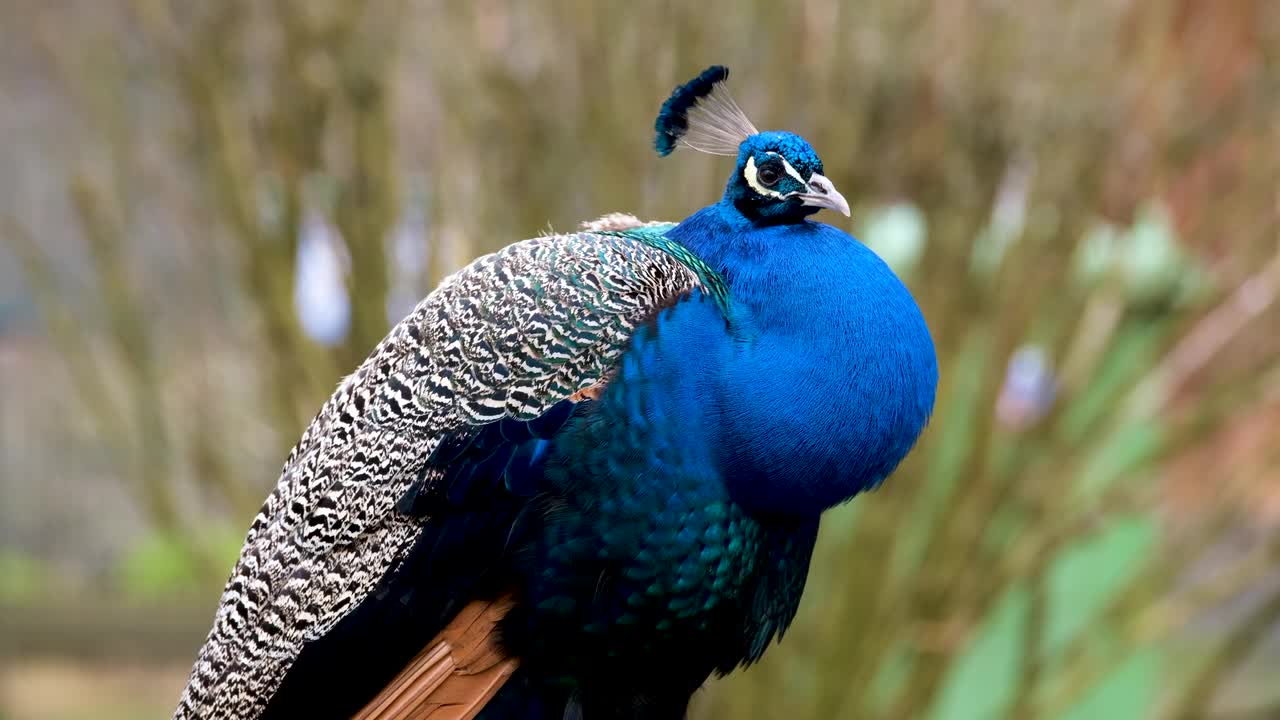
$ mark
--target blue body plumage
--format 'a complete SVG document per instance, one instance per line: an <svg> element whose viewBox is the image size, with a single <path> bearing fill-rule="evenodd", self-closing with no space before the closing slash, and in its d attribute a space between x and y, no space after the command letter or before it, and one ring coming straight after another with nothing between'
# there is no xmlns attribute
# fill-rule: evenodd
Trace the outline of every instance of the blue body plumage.
<svg viewBox="0 0 1280 720"><path fill-rule="evenodd" d="M619 242L606 250L636 258L637 246L668 261L641 265L646 283L673 282L674 266L694 289L644 317L588 396L575 391L590 374L551 374L547 400L522 389L473 406L481 421L459 424L437 439L407 490L394 501L395 513L422 522L410 548L369 594L322 637L308 642L262 717L350 714L471 599L513 594L516 604L500 625L501 647L521 664L479 718L682 718L691 695L709 675L755 661L790 625L800 601L822 511L880 484L909 452L932 413L938 375L934 346L920 310L903 284L875 254L842 230L808 219L821 208L849 213L809 142L791 132L757 132L724 91L727 69L716 66L676 89L658 116L656 148L664 155L681 145L737 158L722 198L676 225L597 233ZM468 365L465 377L432 378L425 395L449 409L467 382L485 389L489 378L573 365L573 353L600 341L611 315L566 307L566 320L552 321L544 309L505 324L493 322L472 338L449 335L451 315L441 309L424 329L405 330L407 347L427 332L439 336L444 357L491 359L483 373ZM477 286L513 288L514 298L541 301L553 285L518 275L539 256L557 268L586 268L584 256L557 265L552 244L519 256L494 256ZM637 271L606 278L602 266L555 281L603 305L635 299ZM387 394L397 414L424 408L402 380ZM456 313L502 313L465 297ZM533 341L550 343L543 354L518 353ZM343 698L315 691L331 687L345 690ZM348 658L366 659L353 675Z"/></svg>

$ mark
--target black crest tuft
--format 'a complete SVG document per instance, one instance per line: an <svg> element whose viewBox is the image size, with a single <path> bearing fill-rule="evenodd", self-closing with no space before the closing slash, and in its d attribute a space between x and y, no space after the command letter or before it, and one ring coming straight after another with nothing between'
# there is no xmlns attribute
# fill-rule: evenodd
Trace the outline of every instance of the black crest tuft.
<svg viewBox="0 0 1280 720"><path fill-rule="evenodd" d="M715 89L716 85L725 81L729 73L728 68L720 65L714 65L705 70L695 78L684 84L677 87L663 105L655 122L656 137L655 147L661 156L669 155L676 147L677 141L689 130L688 113L701 99L707 96Z"/></svg>

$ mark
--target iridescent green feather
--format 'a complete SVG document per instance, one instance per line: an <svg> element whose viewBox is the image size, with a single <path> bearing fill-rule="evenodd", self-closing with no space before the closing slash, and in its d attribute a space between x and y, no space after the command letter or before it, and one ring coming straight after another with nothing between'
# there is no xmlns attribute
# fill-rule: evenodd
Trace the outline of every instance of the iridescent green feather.
<svg viewBox="0 0 1280 720"><path fill-rule="evenodd" d="M675 227L674 223L648 225L616 231L610 230L594 231L595 234L631 238L667 253L696 274L702 286L718 307L728 323L731 318L731 297L727 284L721 275L683 245L667 237L665 233Z"/></svg>

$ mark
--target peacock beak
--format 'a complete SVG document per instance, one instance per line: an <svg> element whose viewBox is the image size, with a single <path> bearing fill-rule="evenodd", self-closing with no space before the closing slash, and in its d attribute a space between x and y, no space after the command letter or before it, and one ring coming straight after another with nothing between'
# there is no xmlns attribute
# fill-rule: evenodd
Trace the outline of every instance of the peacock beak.
<svg viewBox="0 0 1280 720"><path fill-rule="evenodd" d="M823 175L814 173L810 178L807 184L807 191L799 194L803 205L834 210L841 213L847 217L851 216L850 208L848 202L835 188L832 182Z"/></svg>

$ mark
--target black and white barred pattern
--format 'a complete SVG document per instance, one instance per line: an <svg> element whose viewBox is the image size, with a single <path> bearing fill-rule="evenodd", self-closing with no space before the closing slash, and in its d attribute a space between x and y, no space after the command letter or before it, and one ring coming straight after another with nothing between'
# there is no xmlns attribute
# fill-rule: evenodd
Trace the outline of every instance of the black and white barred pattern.
<svg viewBox="0 0 1280 720"><path fill-rule="evenodd" d="M671 255L631 238L591 233L640 224L625 216L598 220L585 232L527 240L481 258L448 278L391 331L356 372L344 379L291 452L276 486L252 524L174 718L258 718L306 642L321 637L370 593L381 578L400 562L425 522L396 513L395 504L422 470L429 455L445 434L508 416L531 420L567 397L604 379L637 326L699 284L697 275Z"/></svg>

